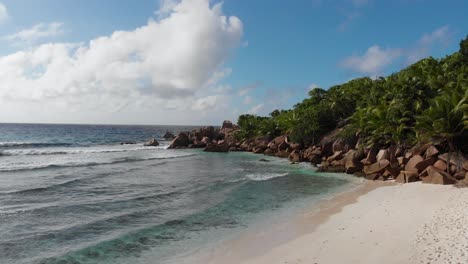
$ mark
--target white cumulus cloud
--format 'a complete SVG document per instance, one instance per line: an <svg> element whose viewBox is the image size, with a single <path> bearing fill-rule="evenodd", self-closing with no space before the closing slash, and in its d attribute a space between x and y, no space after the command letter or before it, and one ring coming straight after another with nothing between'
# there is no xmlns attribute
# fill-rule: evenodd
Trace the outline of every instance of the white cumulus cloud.
<svg viewBox="0 0 468 264"><path fill-rule="evenodd" d="M384 49L380 48L377 44L373 46L369 47L367 51L362 55L354 55L347 58L343 60L340 64L343 67L349 69L353 71L362 73L367 74L376 74L381 72L384 68L392 63L399 57L402 55L402 51L399 49L390 49L392 48Z"/></svg>
<svg viewBox="0 0 468 264"><path fill-rule="evenodd" d="M407 66L427 56L436 48L440 48L447 47L453 40L453 30L447 25L435 29L432 32L423 34L419 39L412 47L396 48L388 48L384 49L377 45L370 46L363 55L353 55L346 58L338 64L342 67L358 73L370 75L374 77L383 73L383 71L387 66L391 65L396 61L401 58L406 61Z"/></svg>
<svg viewBox="0 0 468 264"><path fill-rule="evenodd" d="M232 71L223 65L234 49L240 46L243 30L242 22L236 16L225 16L222 12L222 4L210 4L210 0L185 0L180 2L168 1L169 6L163 6L164 17L157 20L150 19L148 23L131 31L116 31L109 36L104 36L91 40L87 43L51 43L0 57L0 101L17 102L17 108L27 112L27 102L52 105L66 113L75 107L81 111L121 111L125 110L143 113L145 107L153 112L155 117L160 116L161 120L152 122L164 123L167 118L167 111L180 116L186 111L196 110L201 111L211 108L220 101L220 97L216 95L207 96L207 88L215 86L220 80ZM24 39L46 35L47 27L40 26L38 30L11 36L12 39ZM6 116L0 114L0 120Z"/></svg>
<svg viewBox="0 0 468 264"><path fill-rule="evenodd" d="M217 106L218 103L223 100L223 96L219 95L211 95L209 96L203 97L196 100L194 102L192 105L192 108L193 110L202 111L210 109L212 109Z"/></svg>
<svg viewBox="0 0 468 264"><path fill-rule="evenodd" d="M158 18L163 18L170 14L175 7L180 3L180 0L159 0L159 9L154 13L156 14Z"/></svg>
<svg viewBox="0 0 468 264"><path fill-rule="evenodd" d="M0 23L1 23L7 19L9 18L8 11L6 7L3 3L0 2Z"/></svg>
<svg viewBox="0 0 468 264"><path fill-rule="evenodd" d="M449 26L445 25L445 26L440 27L429 33L425 33L419 40L415 47L408 50L407 53L407 63L410 64L415 62L423 58L428 56L432 48L438 46L438 47L442 46L442 47L446 46L452 42L452 37L453 33Z"/></svg>
<svg viewBox="0 0 468 264"><path fill-rule="evenodd" d="M32 43L42 38L46 38L56 36L64 33L63 24L59 22L53 22L51 23L40 23L35 25L28 29L25 29L13 34L7 35L5 39L12 42L23 42Z"/></svg>
<svg viewBox="0 0 468 264"><path fill-rule="evenodd" d="M420 43L424 45L429 45L433 43L434 42L444 43L449 40L450 32L448 25L437 28L433 32L424 34L420 39Z"/></svg>

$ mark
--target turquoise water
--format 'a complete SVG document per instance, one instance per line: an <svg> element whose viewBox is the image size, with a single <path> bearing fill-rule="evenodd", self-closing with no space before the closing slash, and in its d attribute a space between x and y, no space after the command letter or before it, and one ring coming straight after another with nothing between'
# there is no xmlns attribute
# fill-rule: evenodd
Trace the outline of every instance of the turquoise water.
<svg viewBox="0 0 468 264"><path fill-rule="evenodd" d="M182 127L136 126L7 125L0 124L0 226L0 263L156 263L177 262L178 257L233 234L249 228L266 217L273 217L282 211L309 205L325 195L346 187L354 180L348 176L317 174L308 165L291 165L285 160L268 157L269 162L258 161L265 156L248 153L205 153L199 150L167 150L165 140L160 147L143 147L142 143L151 137L159 138L168 130L175 132L186 129ZM124 141L138 141L133 145L119 145Z"/></svg>

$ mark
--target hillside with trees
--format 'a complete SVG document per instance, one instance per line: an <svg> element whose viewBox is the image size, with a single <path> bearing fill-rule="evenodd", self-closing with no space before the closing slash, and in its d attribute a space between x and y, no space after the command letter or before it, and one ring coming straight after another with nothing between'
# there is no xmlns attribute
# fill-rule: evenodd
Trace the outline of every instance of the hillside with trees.
<svg viewBox="0 0 468 264"><path fill-rule="evenodd" d="M237 124L239 128L235 136L239 141L260 137L271 139L281 135L288 135L291 141L307 146L318 144L323 137L333 131L337 131L333 138L345 140L357 140L363 148L370 147L385 148L393 145L408 148L418 143L435 142L446 151L455 151L467 154L468 144L468 37L460 42L460 51L441 59L425 58L394 74L376 79L366 78L358 78L342 84L331 87L327 90L316 88L309 92L309 97L288 110L276 110L266 117L247 114L239 116Z"/></svg>
<svg viewBox="0 0 468 264"><path fill-rule="evenodd" d="M259 116L247 114L239 116L237 126L226 120L220 129L208 127L186 133L182 132L174 139L169 148L205 148L204 151L215 152L245 151L272 156L287 158L292 162L309 162L317 166L320 171L342 172L363 176L370 180L394 180L401 183L420 181L437 184L455 184L459 186L468 186L468 38L460 42L460 51L442 59L426 58L392 75L376 79L360 78L327 89L315 88L309 92L309 97L288 110L275 110L268 116Z"/></svg>

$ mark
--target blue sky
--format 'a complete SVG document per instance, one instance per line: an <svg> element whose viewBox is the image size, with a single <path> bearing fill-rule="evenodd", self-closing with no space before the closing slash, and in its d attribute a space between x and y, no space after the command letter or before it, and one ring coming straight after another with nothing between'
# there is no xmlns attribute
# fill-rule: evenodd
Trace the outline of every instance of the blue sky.
<svg viewBox="0 0 468 264"><path fill-rule="evenodd" d="M33 1L19 0L0 0L0 67L9 70L0 75L0 122L117 123L174 124L217 124L226 118L235 119L241 113L267 114L277 108L287 108L306 97L308 88L319 86L325 88L357 77L386 75L426 56L442 57L457 50L459 41L468 34L467 1L396 0L392 1L364 0L306 0L286 1L258 0L254 1L238 0L213 1L203 0L94 1L50 0ZM120 35L116 31L127 32Z"/></svg>

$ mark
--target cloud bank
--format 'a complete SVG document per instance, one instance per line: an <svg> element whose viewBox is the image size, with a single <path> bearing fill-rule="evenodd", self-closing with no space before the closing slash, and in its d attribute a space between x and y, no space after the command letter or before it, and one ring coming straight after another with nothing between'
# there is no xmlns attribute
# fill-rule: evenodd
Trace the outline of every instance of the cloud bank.
<svg viewBox="0 0 468 264"><path fill-rule="evenodd" d="M13 34L6 36L5 39L11 42L23 42L32 43L40 39L45 38L56 36L64 33L63 24L59 22L53 22L51 23L39 23L28 29L23 30Z"/></svg>
<svg viewBox="0 0 468 264"><path fill-rule="evenodd" d="M48 104L48 109L54 108L65 113L73 110L80 111L113 112L126 109L135 114L143 108L153 112L155 118L161 117L161 121L155 120L151 123L166 122L168 112L174 115L174 120L185 122L177 117L188 111L202 111L215 108L218 102L222 102L223 95L207 95L208 88L215 86L232 71L223 66L230 55L240 44L243 33L243 23L235 16L225 16L222 12L222 4L210 5L210 0L184 0L179 2L167 1L157 13L163 17L156 20L150 19L147 24L131 31L116 31L109 36L103 36L92 40L87 43L52 43L41 45L35 48L0 57L0 100L4 102L17 102L16 107L24 112L34 112L30 105L39 104L44 108L44 104ZM36 38L55 33L61 26L39 24L31 29L9 36L11 40Z"/></svg>
<svg viewBox="0 0 468 264"><path fill-rule="evenodd" d="M399 59L401 58L405 58L405 64L408 65L413 63L427 56L432 48L439 46L447 46L452 40L452 30L447 26L442 26L429 33L426 33L419 39L414 47L404 48L382 48L377 45L370 46L365 53L361 55L353 55L346 58L339 63L340 66L354 72L374 76L383 74L384 69L391 65Z"/></svg>
<svg viewBox="0 0 468 264"><path fill-rule="evenodd" d="M341 66L361 73L369 74L373 74L381 71L385 67L393 62L397 58L401 55L401 51L398 49L382 49L377 44L368 48L366 52L362 56L356 55L350 56L341 62Z"/></svg>

